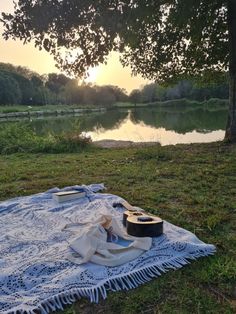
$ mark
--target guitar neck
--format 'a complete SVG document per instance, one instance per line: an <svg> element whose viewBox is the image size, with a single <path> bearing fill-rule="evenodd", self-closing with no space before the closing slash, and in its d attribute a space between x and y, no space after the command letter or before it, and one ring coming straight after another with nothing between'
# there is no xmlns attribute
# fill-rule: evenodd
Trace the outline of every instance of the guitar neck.
<svg viewBox="0 0 236 314"><path fill-rule="evenodd" d="M121 205L127 209L129 211L136 211L136 209L130 204L126 201L122 201L121 204Z"/></svg>

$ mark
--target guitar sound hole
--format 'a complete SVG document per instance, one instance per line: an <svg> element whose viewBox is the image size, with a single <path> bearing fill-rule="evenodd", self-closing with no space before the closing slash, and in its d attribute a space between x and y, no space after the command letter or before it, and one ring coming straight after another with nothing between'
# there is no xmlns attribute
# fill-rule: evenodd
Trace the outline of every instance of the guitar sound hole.
<svg viewBox="0 0 236 314"><path fill-rule="evenodd" d="M137 220L141 222L149 222L153 221L153 218L146 216L141 216L140 218L139 216Z"/></svg>

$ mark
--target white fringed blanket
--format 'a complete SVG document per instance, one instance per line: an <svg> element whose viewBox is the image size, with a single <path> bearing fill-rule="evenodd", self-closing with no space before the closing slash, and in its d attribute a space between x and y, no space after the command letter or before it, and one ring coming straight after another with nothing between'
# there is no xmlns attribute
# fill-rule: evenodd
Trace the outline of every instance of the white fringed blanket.
<svg viewBox="0 0 236 314"><path fill-rule="evenodd" d="M0 203L0 313L20 313L33 314L35 310L40 310L43 314L59 309L63 309L64 305L72 303L82 297L87 297L93 302L98 302L100 297L106 298L108 291L129 290L158 276L170 269L177 269L188 263L190 260L215 253L215 247L201 242L194 234L164 221L164 234L157 238L153 238L151 249L132 261L117 267L108 267L89 263L78 265L68 261L67 257L70 249L68 245L74 236L69 230L62 229L68 224L86 222L96 220L104 211L109 212L116 217L122 218L122 208L113 208L113 203L121 201L120 197L114 195L95 193L104 188L103 184L94 184L89 186L77 186L69 187L62 190L77 189L84 189L87 197L57 205L52 199L52 193L60 190L56 188L36 195L17 198Z"/></svg>

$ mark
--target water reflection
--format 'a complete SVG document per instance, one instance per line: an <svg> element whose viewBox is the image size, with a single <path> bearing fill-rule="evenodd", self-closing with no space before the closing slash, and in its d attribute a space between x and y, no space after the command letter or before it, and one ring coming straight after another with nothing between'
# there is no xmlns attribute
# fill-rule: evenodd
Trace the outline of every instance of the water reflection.
<svg viewBox="0 0 236 314"><path fill-rule="evenodd" d="M58 134L65 132L69 132L75 129L85 132L98 129L104 129L108 130L110 129L119 128L119 126L122 122L127 116L127 112L122 112L115 110L110 112L83 114L76 116L71 116L51 117L47 117L43 119L37 119L32 121L31 123L33 127L37 134L43 134L51 132Z"/></svg>
<svg viewBox="0 0 236 314"><path fill-rule="evenodd" d="M196 130L203 133L225 128L226 119L227 115L227 111L223 109L224 110L210 111L201 109L189 110L182 111L174 109L166 111L161 109L152 109L152 108L148 111L145 109L134 110L131 115L131 118L134 123L143 122L147 125L155 127L161 127L167 130L174 130L175 132L184 134L191 131Z"/></svg>
<svg viewBox="0 0 236 314"><path fill-rule="evenodd" d="M37 119L33 119L30 123L38 134L53 133L59 134L63 132L68 132L73 130L77 130L85 132L91 136L93 140L110 139L140 141L159 141L162 145L182 143L201 142L209 142L223 139L227 115L227 110L209 110L197 109L192 106L187 108L140 108L129 110L111 110L111 111L87 114L76 116L48 117Z"/></svg>
<svg viewBox="0 0 236 314"><path fill-rule="evenodd" d="M147 116L148 120L143 117L144 122L138 119L134 112L129 112L126 118L122 122L118 128L107 130L103 128L94 128L93 131L87 132L93 140L111 139L118 140L129 140L139 142L157 141L164 145L183 143L211 142L213 141L222 140L224 136L224 129L213 129L212 124L210 129L208 129L206 124L200 120L201 123L198 130L194 129L195 124L193 118L188 121L184 120L182 115L178 115L166 116L166 119L161 120L160 116L152 115ZM177 130L173 129L175 125ZM171 128L171 121L173 126ZM148 124L145 122L148 121Z"/></svg>

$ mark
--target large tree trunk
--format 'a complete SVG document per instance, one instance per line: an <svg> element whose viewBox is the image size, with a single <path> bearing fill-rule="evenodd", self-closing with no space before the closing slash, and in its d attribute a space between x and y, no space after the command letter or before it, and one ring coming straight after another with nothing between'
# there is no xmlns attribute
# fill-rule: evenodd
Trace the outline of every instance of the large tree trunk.
<svg viewBox="0 0 236 314"><path fill-rule="evenodd" d="M231 142L236 142L236 0L228 0L228 20L229 42L229 107L228 120L226 128L225 139Z"/></svg>

